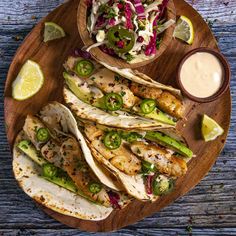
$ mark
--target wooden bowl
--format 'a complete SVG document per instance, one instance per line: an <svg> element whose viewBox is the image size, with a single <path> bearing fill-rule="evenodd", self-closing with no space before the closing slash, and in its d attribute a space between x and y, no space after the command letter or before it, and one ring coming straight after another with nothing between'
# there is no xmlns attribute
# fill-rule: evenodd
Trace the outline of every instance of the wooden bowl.
<svg viewBox="0 0 236 236"><path fill-rule="evenodd" d="M231 74L230 67L225 57L219 52L215 50L208 48L204 47L200 47L193 50L192 50L186 54L180 62L178 67L177 76L177 83L183 94L190 99L196 102L203 103L211 102L217 99L224 94L224 93L228 88L229 87ZM198 52L206 52L211 54L218 58L219 61L221 62L224 73L223 81L220 88L216 93L209 97L203 98L201 98L194 96L187 91L184 87L181 81L180 77L181 69L185 61L191 56Z"/></svg>
<svg viewBox="0 0 236 236"><path fill-rule="evenodd" d="M100 61L102 61L112 66L115 66L121 68L135 68L143 66L155 60L164 52L171 41L173 37L173 33L174 31L175 25L173 25L170 27L162 33L162 41L160 47L157 51L156 55L152 58L149 60L147 60L137 63L130 64L119 58L114 57L107 54L102 51L99 47L91 49L90 52L94 59ZM87 29L87 12L88 8L87 4L87 0L80 0L77 13L77 24L80 36L85 46L87 47L95 43L95 41L91 38ZM167 20L171 20L170 19L176 20L176 15L175 6L173 0L170 0L165 11L165 16L163 17Z"/></svg>

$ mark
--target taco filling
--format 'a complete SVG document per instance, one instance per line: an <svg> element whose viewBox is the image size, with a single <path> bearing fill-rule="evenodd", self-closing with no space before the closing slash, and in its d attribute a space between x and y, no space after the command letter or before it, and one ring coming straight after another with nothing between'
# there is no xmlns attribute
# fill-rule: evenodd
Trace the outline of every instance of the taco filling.
<svg viewBox="0 0 236 236"><path fill-rule="evenodd" d="M128 195L121 192L115 191L104 185L97 177L86 161L77 138L72 134L65 123L66 120L59 120L58 117L52 117L51 114L45 117L45 112L37 116L27 115L23 129L26 138L20 141L17 145L20 151L27 155L29 157L41 167L41 177L72 192L78 194L91 202L107 207L122 208L130 201ZM47 105L43 110L56 106L62 107L62 105L57 103ZM114 203L113 195L116 195L118 200Z"/></svg>
<svg viewBox="0 0 236 236"><path fill-rule="evenodd" d="M119 115L121 111L136 119L144 118L149 121L151 127L159 123L159 126L174 127L177 120L183 117L185 109L184 105L178 90L172 88L158 83L152 80L147 76L128 69L121 69L110 67L104 64L104 67L91 60L87 60L93 63L95 68L91 74L85 78L81 76L76 69L79 62L85 59L73 57L69 57L65 64L66 72L63 73L66 85L69 89L81 102L86 103L94 107L112 115ZM71 103L67 95L64 95L66 102Z"/></svg>
<svg viewBox="0 0 236 236"><path fill-rule="evenodd" d="M123 184L127 192L132 196L140 200L148 200L155 201L158 196L168 193L173 189L174 182L177 178L186 174L187 170L187 161L192 157L193 153L184 143L169 136L163 133L150 131L143 132L139 131L128 131L120 129L111 128L99 125L89 124L85 122L80 128L89 141L89 147L91 148L94 158L109 169Z"/></svg>

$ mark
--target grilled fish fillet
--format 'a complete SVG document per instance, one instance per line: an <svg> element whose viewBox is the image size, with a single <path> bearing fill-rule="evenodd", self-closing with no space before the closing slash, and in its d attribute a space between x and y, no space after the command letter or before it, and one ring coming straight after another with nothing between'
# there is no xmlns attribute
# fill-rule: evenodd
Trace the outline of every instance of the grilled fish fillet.
<svg viewBox="0 0 236 236"><path fill-rule="evenodd" d="M63 160L59 153L60 151L60 145L59 145L52 139L50 139L41 149L41 153L44 158L48 161L53 164L57 167L62 168Z"/></svg>
<svg viewBox="0 0 236 236"><path fill-rule="evenodd" d="M125 108L129 108L133 106L136 103L137 99L129 88L120 77L113 72L105 68L101 69L96 73L91 76L90 81L89 83L92 83L100 89L106 93L117 93L121 95L123 99L123 104Z"/></svg>
<svg viewBox="0 0 236 236"><path fill-rule="evenodd" d="M133 93L135 95L139 97L146 98L148 98L156 100L158 107L162 110L170 115L175 117L178 118L182 118L183 116L184 110L184 106L182 102L168 91L164 91L160 89L156 88L146 87L143 85L137 83L131 82L130 85L130 89Z"/></svg>
<svg viewBox="0 0 236 236"><path fill-rule="evenodd" d="M97 179L93 177L92 178L93 174L85 160L83 159L83 155L77 141L73 138L69 138L63 142L61 146L60 153L60 154L63 158L64 162L63 163L63 168L68 174L74 182L79 189L88 197L92 200L96 202L98 202L105 206L111 206L110 202L109 197L104 187L103 187L99 193L95 194L90 192L89 189L89 185L92 183L96 183Z"/></svg>
<svg viewBox="0 0 236 236"><path fill-rule="evenodd" d="M78 188L83 194L87 198L95 202L97 202L105 206L111 206L110 200L108 194L103 186L100 193L94 194L89 191L89 185L97 181L91 170L86 162L83 158L82 152L78 143L75 138L71 137L70 136L63 140L59 143L55 141L52 137L45 143L39 143L36 138L37 128L45 128L46 126L36 117L32 116L28 116L24 126L24 130L32 143L34 143L38 146L42 146L40 150L43 157L49 162L62 169L67 172Z"/></svg>
<svg viewBox="0 0 236 236"><path fill-rule="evenodd" d="M41 128L45 128L45 126L37 117L30 115L28 115L25 121L25 123L23 127L23 129L26 134L37 149L40 150L40 148L46 143L44 142L39 142L36 137L37 131L37 130Z"/></svg>
<svg viewBox="0 0 236 236"><path fill-rule="evenodd" d="M184 160L172 155L172 154L168 152L164 149L156 145L150 144L146 144L142 142L137 141L131 144L131 148L132 152L144 160L150 163L154 164L160 173L165 174L172 177L178 177L182 176L186 173L187 169L187 165L185 161Z"/></svg>
<svg viewBox="0 0 236 236"><path fill-rule="evenodd" d="M173 95L169 92L164 91L156 101L157 101L157 105L160 109L174 117L178 118L182 118L184 113L184 106L180 100L179 100Z"/></svg>
<svg viewBox="0 0 236 236"><path fill-rule="evenodd" d="M125 144L121 144L121 145L118 149L112 150L107 149L103 143L102 140L104 133L102 130L97 129L97 126L87 125L85 127L85 133L87 137L91 142L91 145L105 158L109 160L112 165L113 165L121 171L129 175L136 175L141 169L141 162L129 149L125 147Z"/></svg>

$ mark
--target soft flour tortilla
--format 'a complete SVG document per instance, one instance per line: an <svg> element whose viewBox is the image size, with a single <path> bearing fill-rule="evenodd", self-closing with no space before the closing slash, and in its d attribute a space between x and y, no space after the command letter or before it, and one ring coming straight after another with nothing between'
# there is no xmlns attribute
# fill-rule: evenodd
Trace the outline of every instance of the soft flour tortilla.
<svg viewBox="0 0 236 236"><path fill-rule="evenodd" d="M77 139L80 144L82 150L84 155L85 159L95 174L103 184L112 189L117 191L121 191L123 189L122 188L115 178L112 179L109 172L101 166L101 165L94 161L93 157L84 137L78 128L77 123L71 112L68 108L61 104L57 102L51 102L43 108L40 112L40 117L47 125L47 123L52 126L55 126L58 122L60 119L60 123L64 125L63 126L62 128L65 133L68 133L68 131L74 135Z"/></svg>
<svg viewBox="0 0 236 236"><path fill-rule="evenodd" d="M20 152L16 146L19 141L26 138L23 135L23 131L17 136L13 151L13 170L15 177L23 191L29 196L39 203L46 207L62 214L86 220L97 221L102 220L108 217L113 210L110 206L109 208L99 205L97 205L89 201L82 197L39 177L41 168L36 164L29 158L25 155Z"/></svg>
<svg viewBox="0 0 236 236"><path fill-rule="evenodd" d="M99 63L101 64L108 69L118 74L127 79L137 83L140 84L147 86L147 87L156 88L168 91L180 98L182 98L181 91L170 86L165 85L158 82L152 79L148 76L136 70L133 70L129 68L119 68L111 66L105 63L100 61Z"/></svg>
<svg viewBox="0 0 236 236"><path fill-rule="evenodd" d="M99 124L118 128L127 129L133 129L150 130L151 127L153 129L152 130L165 128L172 128L173 126L172 125L164 124L160 122L153 120L137 116L121 114L113 115L93 106L89 104L85 103L79 99L68 89L64 87L63 93L64 95L64 99L65 101L76 116L81 119L86 119L90 121L96 122Z"/></svg>
<svg viewBox="0 0 236 236"><path fill-rule="evenodd" d="M152 194L147 194L146 191L145 184L142 175L140 174L133 176L128 175L121 171L110 163L107 159L102 156L92 145L90 145L93 155L102 165L106 166L113 175L122 182L123 185L128 194L139 200L144 201L156 201L159 197Z"/></svg>

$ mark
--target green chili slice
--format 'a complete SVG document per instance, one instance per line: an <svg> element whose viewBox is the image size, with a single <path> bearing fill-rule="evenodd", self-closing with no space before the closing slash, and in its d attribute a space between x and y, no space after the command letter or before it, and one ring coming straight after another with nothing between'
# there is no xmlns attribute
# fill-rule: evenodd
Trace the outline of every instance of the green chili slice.
<svg viewBox="0 0 236 236"><path fill-rule="evenodd" d="M166 180L157 181L156 178L153 182L153 194L155 195L162 196L160 195L165 195L169 193L173 190L174 186L174 181L172 179Z"/></svg>
<svg viewBox="0 0 236 236"><path fill-rule="evenodd" d="M90 76L93 72L94 71L94 67L93 63L89 60L83 59L84 60L80 60L77 64L76 67L76 71L78 75L82 77L86 77Z"/></svg>
<svg viewBox="0 0 236 236"><path fill-rule="evenodd" d="M131 143L138 140L138 139L142 138L142 135L139 134L135 132L122 132L120 133L122 138L123 139L128 142Z"/></svg>
<svg viewBox="0 0 236 236"><path fill-rule="evenodd" d="M43 168L43 172L42 174L44 177L51 178L55 177L58 173L58 168L54 166L54 165L50 163L47 163L42 166Z"/></svg>
<svg viewBox="0 0 236 236"><path fill-rule="evenodd" d="M49 130L46 128L41 128L37 130L36 137L39 142L46 142L48 141L50 137Z"/></svg>
<svg viewBox="0 0 236 236"><path fill-rule="evenodd" d="M156 169L155 165L149 162L143 160L142 163L142 172L146 174L151 172L155 172L156 170Z"/></svg>
<svg viewBox="0 0 236 236"><path fill-rule="evenodd" d="M116 93L109 93L105 95L105 106L107 110L111 111L115 111L119 110L122 106L123 105L123 101L122 96Z"/></svg>
<svg viewBox="0 0 236 236"><path fill-rule="evenodd" d="M116 26L109 28L107 35L108 39L109 46L113 48L117 53L126 53L130 51L133 47L135 42L135 37L133 32L120 26L121 25L116 25Z"/></svg>
<svg viewBox="0 0 236 236"><path fill-rule="evenodd" d="M144 114L148 114L152 112L155 108L156 107L156 103L155 100L151 99L145 99L141 102L140 106L141 110Z"/></svg>
<svg viewBox="0 0 236 236"><path fill-rule="evenodd" d="M100 192L102 188L101 184L97 183L90 183L89 186L89 191L92 193L96 194Z"/></svg>
<svg viewBox="0 0 236 236"><path fill-rule="evenodd" d="M107 133L104 138L104 144L108 149L113 150L119 148L121 144L121 139L120 135L116 132L114 131L110 131L112 132Z"/></svg>

